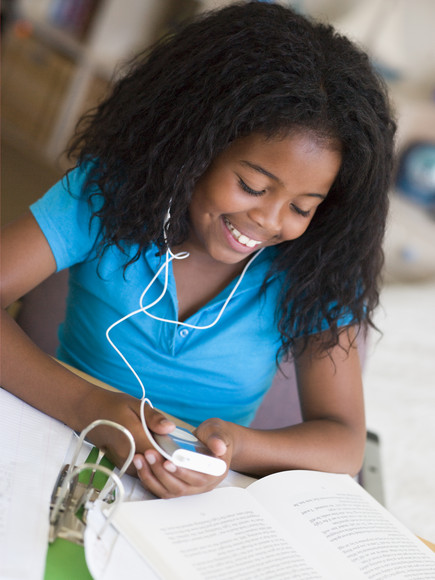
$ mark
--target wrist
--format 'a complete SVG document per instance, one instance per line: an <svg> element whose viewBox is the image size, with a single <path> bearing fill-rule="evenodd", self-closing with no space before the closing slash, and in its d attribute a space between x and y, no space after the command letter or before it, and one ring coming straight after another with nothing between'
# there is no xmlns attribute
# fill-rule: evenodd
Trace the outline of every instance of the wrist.
<svg viewBox="0 0 435 580"><path fill-rule="evenodd" d="M228 427L227 427L232 447L231 461L230 468L236 471L244 471L245 467L245 463L244 458L246 457L247 447L247 440L249 436L249 429L234 423L228 423Z"/></svg>
<svg viewBox="0 0 435 580"><path fill-rule="evenodd" d="M78 391L78 392L71 409L71 418L69 424L70 427L79 432L81 431L95 420L105 417L104 409L105 407L105 394L104 390L83 380L83 383Z"/></svg>

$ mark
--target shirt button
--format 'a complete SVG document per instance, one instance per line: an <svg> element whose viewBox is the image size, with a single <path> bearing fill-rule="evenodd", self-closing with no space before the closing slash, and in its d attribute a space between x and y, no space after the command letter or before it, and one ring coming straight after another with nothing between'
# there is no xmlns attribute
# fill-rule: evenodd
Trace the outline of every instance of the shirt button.
<svg viewBox="0 0 435 580"><path fill-rule="evenodd" d="M189 330L186 328L184 328L179 331L179 335L183 338L187 337L189 334Z"/></svg>

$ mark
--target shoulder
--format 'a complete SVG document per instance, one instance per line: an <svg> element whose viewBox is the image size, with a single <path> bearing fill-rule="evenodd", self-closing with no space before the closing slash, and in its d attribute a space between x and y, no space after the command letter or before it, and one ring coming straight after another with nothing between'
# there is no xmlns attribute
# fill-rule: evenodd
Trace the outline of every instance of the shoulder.
<svg viewBox="0 0 435 580"><path fill-rule="evenodd" d="M68 210L76 206L89 201L92 192L87 188L87 184L90 170L89 164L85 166L78 166L70 170L41 197L35 203L31 205L31 211L35 216L47 210L53 211L60 210ZM98 193L95 189L94 193Z"/></svg>

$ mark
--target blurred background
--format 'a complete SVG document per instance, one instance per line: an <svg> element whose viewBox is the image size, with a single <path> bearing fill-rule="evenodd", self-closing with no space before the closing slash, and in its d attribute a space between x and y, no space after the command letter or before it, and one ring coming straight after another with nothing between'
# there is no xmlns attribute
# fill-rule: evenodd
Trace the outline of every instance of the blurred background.
<svg viewBox="0 0 435 580"><path fill-rule="evenodd" d="M430 0L295 0L280 2L292 6L298 11L331 23L367 50L374 64L387 81L398 117L397 170L391 193L391 209L385 245L385 279L377 321L383 335L371 334L364 369L368 428L380 437L380 469L382 477L382 496L387 508L417 534L435 543L435 34L435 2ZM68 164L62 154L79 116L104 96L128 59L184 19L198 12L228 4L230 0L2 0L2 225L13 220L61 176Z"/></svg>

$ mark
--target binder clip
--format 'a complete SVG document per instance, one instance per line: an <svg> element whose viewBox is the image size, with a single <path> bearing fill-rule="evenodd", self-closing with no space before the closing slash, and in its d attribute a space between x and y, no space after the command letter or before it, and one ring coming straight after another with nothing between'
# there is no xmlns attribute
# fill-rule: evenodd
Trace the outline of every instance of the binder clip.
<svg viewBox="0 0 435 580"><path fill-rule="evenodd" d="M93 503L98 499L108 503L108 510L106 520L99 536L109 524L118 506L122 503L124 496L124 489L121 479L131 462L135 453L135 442L130 432L124 427L112 421L106 420L96 420L81 432L71 463L64 466L60 472L51 497L50 510L49 543L53 543L56 538L62 538L82 546L84 545L84 535L88 510L92 508ZM87 434L96 427L102 425L112 427L122 432L128 438L130 445L130 452L118 475L111 469L101 464L105 453L98 449L98 456L95 463L83 463L79 465L75 465ZM95 484L95 477L97 473L102 473L106 482L100 490Z"/></svg>

